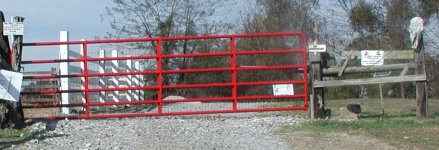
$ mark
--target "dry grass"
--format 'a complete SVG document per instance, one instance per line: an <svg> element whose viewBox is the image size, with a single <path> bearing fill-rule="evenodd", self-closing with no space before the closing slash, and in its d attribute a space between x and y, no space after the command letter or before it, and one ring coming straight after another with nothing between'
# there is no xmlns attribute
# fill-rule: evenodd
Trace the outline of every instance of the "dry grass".
<svg viewBox="0 0 439 150"><path fill-rule="evenodd" d="M306 139L311 139L314 145L328 145L328 143L340 143L332 148L339 149L366 149L371 148L366 145L360 145L368 141L378 141L382 147L376 149L392 149L392 147L398 149L437 149L439 146L439 121L439 100L435 99L429 100L428 107L428 118L420 120L416 118L416 100L412 99L383 99L385 109L384 114L381 114L382 107L380 99L349 99L347 100L327 100L326 105L331 108L333 117L340 115L339 108L344 106L349 103L356 103L361 105L362 109L362 113L360 114L361 120L349 122L343 121L338 121L334 119L326 120L318 120L309 122L299 126L285 126L277 132L290 140L292 136L304 136L302 143L307 143ZM303 148L318 148L316 147L306 147L310 145L303 145ZM340 135L347 136L347 138L336 138ZM329 138L325 135L330 135L335 138ZM351 142L340 142L340 140L344 141L349 140ZM294 144L300 144L293 141Z"/></svg>

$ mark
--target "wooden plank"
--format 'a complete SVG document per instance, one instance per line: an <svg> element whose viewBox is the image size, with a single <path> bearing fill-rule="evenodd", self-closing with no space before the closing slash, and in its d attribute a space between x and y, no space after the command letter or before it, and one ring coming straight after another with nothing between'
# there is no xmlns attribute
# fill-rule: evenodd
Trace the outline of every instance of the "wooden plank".
<svg viewBox="0 0 439 150"><path fill-rule="evenodd" d="M398 70L402 70L407 67L410 68L415 68L416 64L414 63L406 63L402 64L398 64L384 65L378 66L352 67L347 67L344 69L344 73L356 73L375 72L385 71ZM323 72L324 75L336 75L344 68L336 67L332 67L330 68L324 69Z"/></svg>
<svg viewBox="0 0 439 150"><path fill-rule="evenodd" d="M341 76L346 68L348 63L350 59L350 55L351 56L353 52L352 49L349 53L349 58L345 59L345 60L342 67L341 68L340 70L339 68L338 74L339 78Z"/></svg>
<svg viewBox="0 0 439 150"><path fill-rule="evenodd" d="M384 50L384 59L389 59L387 60L396 59L413 59L414 57L414 51L412 50ZM331 57L335 57L337 59L342 59L352 58L361 59L361 55L359 49L358 51L354 51L352 55L348 55L350 54L350 51L346 51L330 52Z"/></svg>
<svg viewBox="0 0 439 150"><path fill-rule="evenodd" d="M369 84L388 83L410 82L417 81L426 81L426 76L425 74L423 75L411 75L403 76L383 77L372 78L352 79L342 80L322 81L314 81L313 83L313 87L326 87L343 86L360 85Z"/></svg>

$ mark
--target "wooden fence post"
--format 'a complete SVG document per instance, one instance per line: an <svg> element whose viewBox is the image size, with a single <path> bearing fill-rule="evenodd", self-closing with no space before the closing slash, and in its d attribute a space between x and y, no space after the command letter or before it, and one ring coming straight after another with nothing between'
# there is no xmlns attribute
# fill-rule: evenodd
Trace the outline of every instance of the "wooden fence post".
<svg viewBox="0 0 439 150"><path fill-rule="evenodd" d="M424 24L424 20L420 17L415 17L410 20L409 29L411 43L411 47L415 50L416 74L417 75L421 75L426 76L425 68L424 49L423 36ZM427 84L426 80L419 80L421 81L416 81L416 90L417 108L416 112L417 116L417 118L421 119L427 117L426 106L427 108L427 94L426 90Z"/></svg>
<svg viewBox="0 0 439 150"><path fill-rule="evenodd" d="M3 35L3 22L5 22L4 16L2 11L0 11L0 23L1 21L0 30L0 52L1 56L0 62L1 64L0 69L9 70L16 71L14 72L19 72L21 68L20 66L21 58L21 54L23 39L23 35L11 35L13 45L12 46L12 51L10 49L8 37ZM24 124L24 117L20 101L17 102L4 100L0 100L0 124L3 126L8 126L18 128L22 128ZM25 18L16 16L13 19L14 22L23 22ZM11 51L13 53L11 58ZM5 119L5 122L2 121Z"/></svg>
<svg viewBox="0 0 439 150"><path fill-rule="evenodd" d="M416 90L417 108L416 110L417 118L426 118L427 116L426 108L427 104L427 95L426 91L427 83L424 79L424 81L416 81ZM415 51L416 73L418 75L425 75L425 63L423 45L422 38L421 36L421 41L418 47Z"/></svg>
<svg viewBox="0 0 439 150"><path fill-rule="evenodd" d="M317 118L323 118L325 117L324 92L322 87L314 87L313 85L312 89L311 108L311 117L312 119ZM311 76L312 82L317 81L321 81L322 79L322 70L323 72L322 65L322 58L320 53L309 53L309 58L311 62Z"/></svg>

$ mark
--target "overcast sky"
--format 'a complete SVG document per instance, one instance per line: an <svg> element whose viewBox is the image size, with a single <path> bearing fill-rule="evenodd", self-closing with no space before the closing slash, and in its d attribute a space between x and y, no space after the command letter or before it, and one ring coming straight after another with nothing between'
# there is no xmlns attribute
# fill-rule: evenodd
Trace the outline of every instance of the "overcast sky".
<svg viewBox="0 0 439 150"><path fill-rule="evenodd" d="M25 23L25 33L24 40L25 42L48 41L59 41L59 31L66 30L70 32L70 40L90 39L94 39L94 36L102 36L111 29L108 23L101 20L100 15L105 13L105 6L112 6L112 0L72 0L68 1L50 0L0 0L0 9L5 15L5 20L10 21L10 16L21 16L25 18L24 25Z"/></svg>

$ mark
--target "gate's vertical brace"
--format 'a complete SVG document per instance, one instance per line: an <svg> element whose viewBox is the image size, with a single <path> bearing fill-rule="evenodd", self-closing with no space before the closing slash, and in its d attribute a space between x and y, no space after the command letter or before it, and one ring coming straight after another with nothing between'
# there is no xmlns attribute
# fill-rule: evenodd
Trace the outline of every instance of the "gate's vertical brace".
<svg viewBox="0 0 439 150"><path fill-rule="evenodd" d="M237 59L235 43L235 38L233 35L230 39L230 50L232 54L231 59L231 63L232 73L231 78L232 76L232 85L233 83L232 92L232 96L233 100L232 109L233 111L237 111L237 76Z"/></svg>
<svg viewBox="0 0 439 150"><path fill-rule="evenodd" d="M89 87L89 81L88 70L88 66L87 61L88 63L87 52L87 41L83 41L82 45L83 61L82 59L84 70L83 69L84 81L85 81L84 84L85 100L86 112L85 114L88 118L90 115L90 106Z"/></svg>
<svg viewBox="0 0 439 150"><path fill-rule="evenodd" d="M162 64L162 52L161 54L162 39L158 39L157 41L156 54L158 56L157 61L157 67L158 71L157 80L157 85L159 89L158 88L157 96L158 102L159 102L157 107L158 109L158 114L162 114L163 96L163 92L162 75L163 71Z"/></svg>

